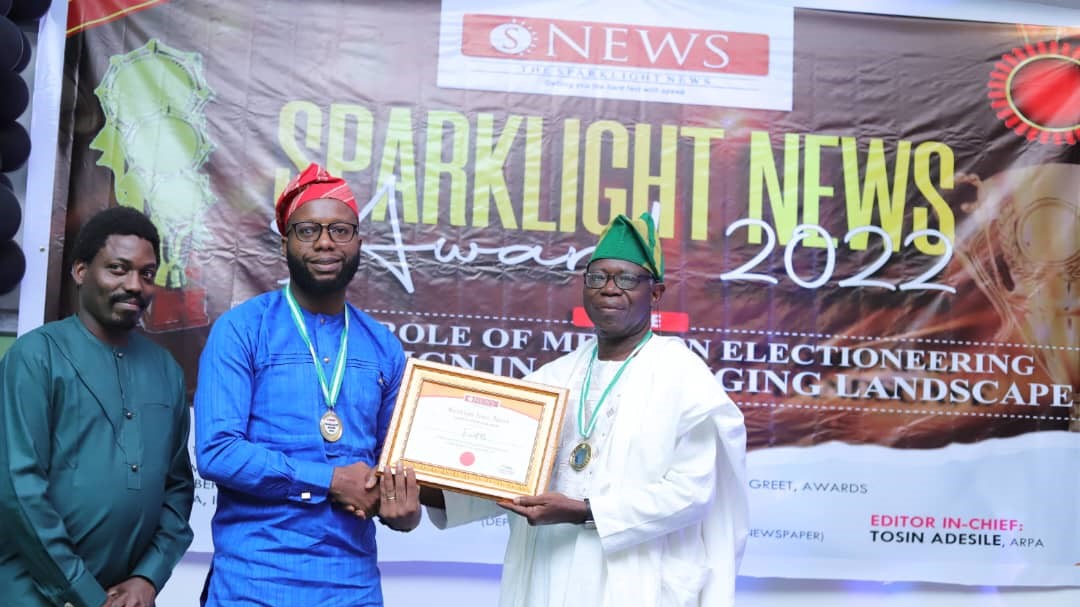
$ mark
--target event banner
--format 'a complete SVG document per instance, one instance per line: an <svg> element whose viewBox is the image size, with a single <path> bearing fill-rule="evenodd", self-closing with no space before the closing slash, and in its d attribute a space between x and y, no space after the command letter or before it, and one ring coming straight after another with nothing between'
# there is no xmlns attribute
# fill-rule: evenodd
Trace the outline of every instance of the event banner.
<svg viewBox="0 0 1080 607"><path fill-rule="evenodd" d="M580 277L599 233L615 214L653 210L667 260L667 290L652 321L657 332L681 337L746 415L751 528L742 574L757 576L933 581L969 584L1080 585L1080 147L1080 30L805 10L786 2L496 1L162 1L71 1L47 318L71 313L74 286L66 274L73 234L91 213L116 204L146 211L164 235L159 293L141 328L178 358L194 390L200 350L215 319L238 303L282 285L289 275L272 222L274 196L313 160L347 179L360 200L363 261L348 298L395 333L411 356L518 378L591 339ZM383 560L502 562L505 518L460 529L379 535ZM215 488L199 484L196 550L209 550Z"/></svg>

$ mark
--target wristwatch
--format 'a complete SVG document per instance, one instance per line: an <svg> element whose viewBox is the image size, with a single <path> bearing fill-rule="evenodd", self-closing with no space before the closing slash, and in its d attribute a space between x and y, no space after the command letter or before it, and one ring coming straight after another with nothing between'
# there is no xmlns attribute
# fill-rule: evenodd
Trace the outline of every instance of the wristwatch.
<svg viewBox="0 0 1080 607"><path fill-rule="evenodd" d="M585 519L581 522L585 529L596 529L595 521L593 515L589 498L584 498L583 502L584 501L586 509Z"/></svg>

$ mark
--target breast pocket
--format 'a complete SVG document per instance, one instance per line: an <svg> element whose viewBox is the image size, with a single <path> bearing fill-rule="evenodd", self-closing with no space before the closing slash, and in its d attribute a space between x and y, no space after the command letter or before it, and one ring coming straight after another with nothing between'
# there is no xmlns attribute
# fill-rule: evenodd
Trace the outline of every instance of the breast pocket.
<svg viewBox="0 0 1080 607"><path fill-rule="evenodd" d="M264 436L317 432L316 427L318 417L325 408L324 399L310 355L306 353L272 354L258 366L248 424L249 439L261 441Z"/></svg>
<svg viewBox="0 0 1080 607"><path fill-rule="evenodd" d="M131 412L139 426L142 439L144 454L144 461L153 464L149 469L168 469L168 463L172 457L178 430L175 412L171 404L160 402L147 402L134 407Z"/></svg>
<svg viewBox="0 0 1080 607"><path fill-rule="evenodd" d="M367 361L350 359L347 363L341 391L335 410L342 421L345 430L358 440L348 442L355 450L354 455L373 457L378 425L379 414L382 405L383 389L386 381L376 364Z"/></svg>

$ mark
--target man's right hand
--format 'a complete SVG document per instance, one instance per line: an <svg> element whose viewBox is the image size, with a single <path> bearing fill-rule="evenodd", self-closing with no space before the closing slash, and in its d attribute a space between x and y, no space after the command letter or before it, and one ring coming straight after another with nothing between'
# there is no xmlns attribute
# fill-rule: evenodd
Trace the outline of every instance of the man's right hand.
<svg viewBox="0 0 1080 607"><path fill-rule="evenodd" d="M331 499L342 506L345 510L353 513L362 518L371 518L377 514L380 495L378 487L370 488L366 487L371 468L363 462L357 462L347 466L336 467L333 472L329 494Z"/></svg>

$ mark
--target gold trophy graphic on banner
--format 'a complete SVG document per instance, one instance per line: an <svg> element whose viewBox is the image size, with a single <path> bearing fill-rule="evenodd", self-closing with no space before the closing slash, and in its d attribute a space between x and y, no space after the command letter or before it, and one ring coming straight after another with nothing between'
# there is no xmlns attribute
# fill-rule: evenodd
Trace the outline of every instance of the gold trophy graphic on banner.
<svg viewBox="0 0 1080 607"><path fill-rule="evenodd" d="M216 201L207 176L199 171L215 146L208 138L204 106L214 96L203 75L201 55L172 49L156 40L150 40L147 44L126 54L113 56L100 84L95 90L106 119L105 125L89 146L102 153L97 164L112 169L117 203L146 213L157 227L162 237L161 264L154 282L162 287L142 322L147 331L160 332L208 325L206 290L198 282L196 268L192 267L191 252L209 236L202 221L207 210Z"/></svg>
<svg viewBox="0 0 1080 607"><path fill-rule="evenodd" d="M1080 431L1080 404L1075 400L1080 392L1080 165L1062 164L1045 164L1023 168L1006 170L984 181L968 175L962 178L976 186L977 200L962 207L973 214L958 237L957 253L1003 321L996 339L1003 341L1019 339L1030 345L1037 359L1054 382L1072 386L1073 400L1069 430Z"/></svg>

